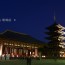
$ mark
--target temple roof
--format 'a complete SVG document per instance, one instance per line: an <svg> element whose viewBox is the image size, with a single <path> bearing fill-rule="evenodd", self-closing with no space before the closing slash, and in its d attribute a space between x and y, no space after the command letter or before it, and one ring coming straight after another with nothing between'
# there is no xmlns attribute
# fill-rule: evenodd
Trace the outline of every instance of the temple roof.
<svg viewBox="0 0 65 65"><path fill-rule="evenodd" d="M25 34L12 31L8 30L3 33L0 33L0 38L3 38L7 39L20 41L30 43L45 43L41 41L34 38L29 35Z"/></svg>

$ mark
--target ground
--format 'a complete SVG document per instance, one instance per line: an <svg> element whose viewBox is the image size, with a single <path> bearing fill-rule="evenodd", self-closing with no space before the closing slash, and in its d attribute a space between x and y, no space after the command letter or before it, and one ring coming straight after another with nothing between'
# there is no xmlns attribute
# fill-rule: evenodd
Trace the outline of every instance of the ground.
<svg viewBox="0 0 65 65"><path fill-rule="evenodd" d="M56 61L52 59L51 60L47 59L42 59L44 60L40 59L42 60L32 60L32 65L65 65L65 60L58 60ZM4 61L0 61L0 65L27 65L26 62L26 60L2 60Z"/></svg>

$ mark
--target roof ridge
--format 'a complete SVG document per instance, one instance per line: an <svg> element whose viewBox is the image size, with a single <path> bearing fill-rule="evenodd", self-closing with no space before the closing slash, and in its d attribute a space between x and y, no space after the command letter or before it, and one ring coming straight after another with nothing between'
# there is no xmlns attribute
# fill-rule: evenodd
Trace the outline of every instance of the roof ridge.
<svg viewBox="0 0 65 65"><path fill-rule="evenodd" d="M11 32L19 34L28 35L23 33L12 31L14 30L7 30L9 29L5 30L4 32L0 33L1 34L3 34L7 32Z"/></svg>

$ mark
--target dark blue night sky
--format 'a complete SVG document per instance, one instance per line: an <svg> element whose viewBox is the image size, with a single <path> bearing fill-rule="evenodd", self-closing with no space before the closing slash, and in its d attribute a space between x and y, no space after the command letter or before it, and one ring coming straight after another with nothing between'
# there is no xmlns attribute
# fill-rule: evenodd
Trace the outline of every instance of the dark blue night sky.
<svg viewBox="0 0 65 65"><path fill-rule="evenodd" d="M54 9L55 11L56 21L62 25L65 26L65 0L0 0L0 19L6 18L4 19L9 18L10 18L13 20L10 22L2 22L1 20L0 25L0 32L2 32L8 29L11 30L18 32L24 33L30 35L35 38L40 40L45 41L45 39L44 39L46 35L45 34L44 32L46 32L46 29L45 28L50 25L54 23L54 18L53 20L54 16ZM12 21L14 20L12 19L16 19L16 21Z"/></svg>

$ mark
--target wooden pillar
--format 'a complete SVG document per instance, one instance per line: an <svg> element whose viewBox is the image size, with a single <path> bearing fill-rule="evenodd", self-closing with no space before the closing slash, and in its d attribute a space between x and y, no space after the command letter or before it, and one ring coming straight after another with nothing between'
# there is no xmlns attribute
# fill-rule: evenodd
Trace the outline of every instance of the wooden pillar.
<svg viewBox="0 0 65 65"><path fill-rule="evenodd" d="M4 45L0 44L0 58L2 55L2 50L3 46Z"/></svg>
<svg viewBox="0 0 65 65"><path fill-rule="evenodd" d="M19 57L19 48L15 49L18 50L16 52L16 56Z"/></svg>
<svg viewBox="0 0 65 65"><path fill-rule="evenodd" d="M24 56L24 46L23 44L22 52L22 56Z"/></svg>
<svg viewBox="0 0 65 65"><path fill-rule="evenodd" d="M14 57L14 48L11 48L11 56Z"/></svg>
<svg viewBox="0 0 65 65"><path fill-rule="evenodd" d="M31 46L30 49L31 47L30 51L30 55L32 58L32 44Z"/></svg>
<svg viewBox="0 0 65 65"><path fill-rule="evenodd" d="M38 54L38 50L39 49L35 48L35 55L37 58Z"/></svg>

